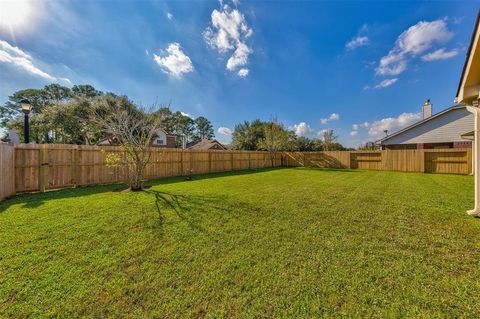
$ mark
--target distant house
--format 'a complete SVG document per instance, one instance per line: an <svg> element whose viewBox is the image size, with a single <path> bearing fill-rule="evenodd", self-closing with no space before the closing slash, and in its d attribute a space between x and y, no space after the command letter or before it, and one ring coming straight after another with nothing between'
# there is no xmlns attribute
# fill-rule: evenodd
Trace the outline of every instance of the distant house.
<svg viewBox="0 0 480 319"><path fill-rule="evenodd" d="M163 130L158 130L156 136L152 143L153 148L154 147L167 148L176 148L176 145L175 136L167 133L167 132ZM118 140L114 137L115 138L106 139L102 140L97 143L97 145L119 145Z"/></svg>
<svg viewBox="0 0 480 319"><path fill-rule="evenodd" d="M431 115L431 104L428 100L424 105L422 112L424 118L418 122L399 131L389 135L378 141L382 149L424 149L447 148L466 148L472 145L471 138L464 133L473 131L474 123L474 119L473 114L469 112L465 106L460 105L456 105L446 109L436 114Z"/></svg>
<svg viewBox="0 0 480 319"><path fill-rule="evenodd" d="M189 145L187 145L187 148L193 150L227 150L227 148L222 144L216 140L215 139L211 140L207 139L203 139L201 140L193 143Z"/></svg>

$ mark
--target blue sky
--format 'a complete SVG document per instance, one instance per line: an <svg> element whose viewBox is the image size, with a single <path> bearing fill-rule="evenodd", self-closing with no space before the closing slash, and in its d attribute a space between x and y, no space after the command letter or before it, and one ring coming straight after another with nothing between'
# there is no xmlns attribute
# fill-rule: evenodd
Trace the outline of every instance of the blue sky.
<svg viewBox="0 0 480 319"><path fill-rule="evenodd" d="M98 89L127 95L135 102L145 105L170 103L173 110L179 110L195 116L204 115L214 123L217 138L225 142L230 140L229 133L237 122L259 118L267 120L273 115L299 135L315 137L324 129L335 129L343 145L352 146L383 136L383 129L394 131L419 119L418 113L424 100L430 97L435 112L452 105L477 11L480 1L401 1L225 1L80 1L0 0L0 103L5 102L8 95L16 90L29 87L40 87L53 81L68 86L75 84L92 84Z"/></svg>

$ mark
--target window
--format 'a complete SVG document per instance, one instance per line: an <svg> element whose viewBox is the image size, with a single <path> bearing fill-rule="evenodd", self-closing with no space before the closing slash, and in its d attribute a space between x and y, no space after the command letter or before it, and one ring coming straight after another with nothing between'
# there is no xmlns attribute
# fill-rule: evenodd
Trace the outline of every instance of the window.
<svg viewBox="0 0 480 319"><path fill-rule="evenodd" d="M157 132L159 133L156 135L158 135L156 140L155 141L156 144L159 145L166 145L166 137L165 133L161 132Z"/></svg>

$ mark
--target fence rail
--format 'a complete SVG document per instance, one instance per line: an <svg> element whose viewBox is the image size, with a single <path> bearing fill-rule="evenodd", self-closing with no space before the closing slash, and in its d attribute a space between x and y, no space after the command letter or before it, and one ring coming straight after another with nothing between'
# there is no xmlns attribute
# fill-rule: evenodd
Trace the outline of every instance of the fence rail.
<svg viewBox="0 0 480 319"><path fill-rule="evenodd" d="M0 143L0 200L16 193L51 189L122 182L127 180L128 173L126 165L110 166L106 164L107 153L123 154L121 148L105 146L49 145L20 144L13 146ZM369 151L292 152L284 152L278 154L274 165L290 167L304 166L311 167L362 169L413 172L457 174L470 174L472 170L472 150L467 149L401 150ZM151 160L145 171L145 179L152 179L164 177L218 172L267 167L271 166L268 153L259 151L198 151L151 148Z"/></svg>

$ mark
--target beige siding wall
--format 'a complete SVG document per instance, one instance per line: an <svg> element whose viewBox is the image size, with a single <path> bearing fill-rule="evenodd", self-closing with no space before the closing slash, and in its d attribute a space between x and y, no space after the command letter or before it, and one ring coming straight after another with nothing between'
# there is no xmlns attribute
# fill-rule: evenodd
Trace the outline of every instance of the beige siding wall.
<svg viewBox="0 0 480 319"><path fill-rule="evenodd" d="M460 136L465 133L473 130L474 124L473 114L467 111L466 108L459 108L451 111L431 120L421 124L409 130L392 137L384 142L383 145L402 144L435 143L463 141L468 141L460 138Z"/></svg>

